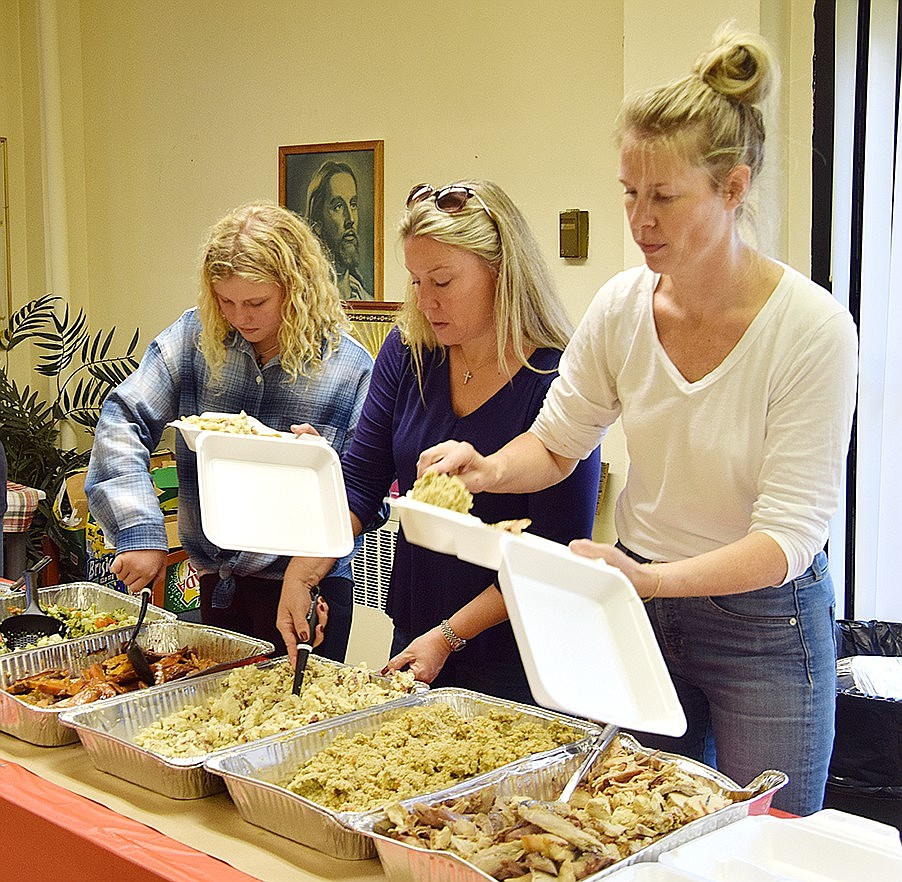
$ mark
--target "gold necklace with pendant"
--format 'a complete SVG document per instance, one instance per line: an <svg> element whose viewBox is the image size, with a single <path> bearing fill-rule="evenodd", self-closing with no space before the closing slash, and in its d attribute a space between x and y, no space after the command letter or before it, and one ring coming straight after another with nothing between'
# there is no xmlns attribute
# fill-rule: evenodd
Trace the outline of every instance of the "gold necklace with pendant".
<svg viewBox="0 0 902 882"><path fill-rule="evenodd" d="M474 368L470 369L465 355L461 346L460 351L465 365L465 369L463 383L465 386L473 377L475 372L479 370L486 365L493 359L497 359L497 353L493 352L490 356Z"/></svg>

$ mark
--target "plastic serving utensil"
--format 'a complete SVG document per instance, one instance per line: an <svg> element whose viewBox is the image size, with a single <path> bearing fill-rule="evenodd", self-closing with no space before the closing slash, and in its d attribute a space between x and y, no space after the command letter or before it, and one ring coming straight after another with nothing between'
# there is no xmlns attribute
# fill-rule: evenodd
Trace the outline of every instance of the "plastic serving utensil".
<svg viewBox="0 0 902 882"><path fill-rule="evenodd" d="M56 635L65 636L68 630L64 622L45 613L39 604L37 595L38 575L51 561L50 556L45 556L32 567L24 571L22 578L24 580L26 607L22 613L8 617L0 623L0 632L10 650L18 650L37 643L39 639Z"/></svg>
<svg viewBox="0 0 902 882"><path fill-rule="evenodd" d="M187 679L220 672L250 665L255 665L270 660L270 655L260 654L255 656L241 659L218 663L209 667L189 672L183 679Z"/></svg>
<svg viewBox="0 0 902 882"><path fill-rule="evenodd" d="M137 642L137 637L145 617L151 595L152 585L148 584L141 590L141 604L136 624L127 644L125 653L139 679L149 686L155 685L155 678L143 651Z"/></svg>
<svg viewBox="0 0 902 882"><path fill-rule="evenodd" d="M297 644L298 653L295 668L294 682L292 691L294 695L299 695L302 687L306 667L309 655L312 650L318 619L317 604L319 596L319 588L315 587L311 592L311 599L310 608L307 615L308 633L308 642Z"/></svg>
<svg viewBox="0 0 902 882"><path fill-rule="evenodd" d="M620 730L620 727L613 724L607 724L599 734L583 761L567 782L558 799L562 802L568 802L579 784L594 764L607 750Z"/></svg>

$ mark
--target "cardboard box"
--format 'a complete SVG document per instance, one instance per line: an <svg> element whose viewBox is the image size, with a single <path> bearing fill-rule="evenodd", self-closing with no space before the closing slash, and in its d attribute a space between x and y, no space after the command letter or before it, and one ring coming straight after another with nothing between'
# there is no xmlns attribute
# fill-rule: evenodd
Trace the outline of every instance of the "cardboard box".
<svg viewBox="0 0 902 882"><path fill-rule="evenodd" d="M124 591L125 587L109 569L116 553L115 548L108 545L101 528L91 517L84 489L86 470L82 470L67 477L54 504L55 523L52 537L60 552L89 581ZM197 608L199 604L199 578L179 543L177 510L163 515L169 547L165 585L161 592L155 593L153 603L177 613ZM173 456L169 451L151 456L150 470L174 468Z"/></svg>

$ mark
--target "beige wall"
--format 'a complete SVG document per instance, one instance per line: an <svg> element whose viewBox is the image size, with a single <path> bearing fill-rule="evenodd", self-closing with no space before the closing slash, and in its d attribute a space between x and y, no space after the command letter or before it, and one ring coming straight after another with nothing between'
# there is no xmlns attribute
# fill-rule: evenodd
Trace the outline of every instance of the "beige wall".
<svg viewBox="0 0 902 882"><path fill-rule="evenodd" d="M507 189L531 222L572 314L579 318L601 281L638 258L623 223L611 127L622 93L684 73L719 22L729 16L768 35L781 53L789 87L780 109L779 131L790 146L770 187L774 204L791 207L785 215L775 211L776 254L808 269L811 0L682 0L662 14L658 0L580 0L564 5L542 0L387 0L324 4L310 0L206 3L184 0L0 0L0 134L9 138L13 292L17 304L51 289L87 309L95 327L141 327L145 343L194 301L197 248L206 228L228 209L247 200L278 197L277 152L279 145L377 139L385 141L385 299L399 298L405 277L392 230L409 187L420 180L439 183L466 176L494 179ZM590 211L590 256L584 263L560 260L557 239L558 212L575 206ZM605 444L604 455L613 465L608 501L596 535L610 538L612 501L623 480L627 453L616 427Z"/></svg>

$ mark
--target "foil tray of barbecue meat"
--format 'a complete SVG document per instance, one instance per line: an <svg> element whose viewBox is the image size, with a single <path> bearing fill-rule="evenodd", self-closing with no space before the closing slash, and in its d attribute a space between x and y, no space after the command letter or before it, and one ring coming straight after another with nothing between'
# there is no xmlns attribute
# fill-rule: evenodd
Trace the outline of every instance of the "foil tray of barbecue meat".
<svg viewBox="0 0 902 882"><path fill-rule="evenodd" d="M71 707L136 691L154 691L162 686L145 687L137 678L123 651L129 635L118 630L24 651L0 655L0 730L38 746L60 746L78 741L78 733L61 724L60 715ZM183 621L167 619L143 623L137 642L145 653L160 684L201 673L207 667L271 654L275 649L271 643L226 630Z"/></svg>

